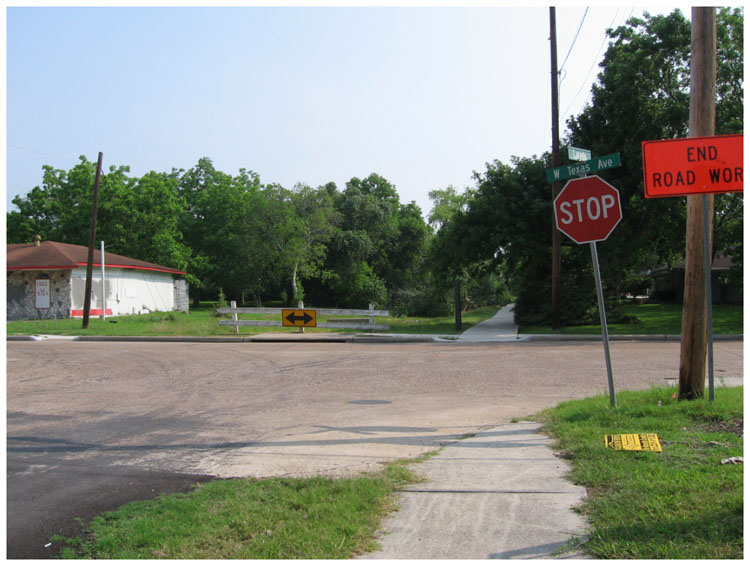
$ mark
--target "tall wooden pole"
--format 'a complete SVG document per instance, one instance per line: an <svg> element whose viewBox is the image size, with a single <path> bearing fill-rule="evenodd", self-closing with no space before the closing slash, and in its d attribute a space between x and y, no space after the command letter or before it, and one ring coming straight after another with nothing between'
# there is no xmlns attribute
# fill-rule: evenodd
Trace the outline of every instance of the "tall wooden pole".
<svg viewBox="0 0 750 566"><path fill-rule="evenodd" d="M85 290L83 320L83 328L87 330L89 323L92 287L93 267L93 260L96 232L96 227L98 203L98 196L101 174L103 154L99 152L96 172L92 206L90 226L90 234L88 250L87 266Z"/></svg>
<svg viewBox="0 0 750 566"><path fill-rule="evenodd" d="M559 147L559 104L556 29L556 16L555 7L550 7L550 33L551 67L552 129L552 167L560 167L561 159ZM561 324L561 247L562 235L557 227L553 216L552 221L552 296L551 315L553 328L559 328ZM560 192L560 182L554 180L552 190L552 202Z"/></svg>
<svg viewBox="0 0 750 566"><path fill-rule="evenodd" d="M705 389L708 324L706 294L706 276L704 254L704 246L712 246L713 196L694 195L687 198L686 252L683 313L679 377L679 399L703 398ZM690 104L689 137L711 136L715 134L716 58L716 8L692 7ZM703 208L705 200L710 221L704 237Z"/></svg>

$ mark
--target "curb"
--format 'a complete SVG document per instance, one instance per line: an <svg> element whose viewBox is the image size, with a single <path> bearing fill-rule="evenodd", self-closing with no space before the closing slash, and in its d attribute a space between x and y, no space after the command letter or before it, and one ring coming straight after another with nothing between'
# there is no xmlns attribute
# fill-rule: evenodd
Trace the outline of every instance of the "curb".
<svg viewBox="0 0 750 566"><path fill-rule="evenodd" d="M134 342L185 343L384 343L429 343L433 342L450 343L486 343L549 342L564 342L581 341L602 342L602 335L564 335L550 334L528 335L520 334L514 339L492 340L476 340L446 339L439 335L370 335L364 334L352 335L346 334L314 335L277 335L187 337L181 336L76 336L42 335L7 336L6 341L39 341L52 340L98 342ZM628 341L679 342L682 338L678 335L609 335L609 341ZM713 336L713 341L744 341L744 334L723 334Z"/></svg>
<svg viewBox="0 0 750 566"><path fill-rule="evenodd" d="M530 335L518 334L518 340L533 341L594 341L601 342L603 339L601 335L584 335L546 334ZM609 341L668 341L681 342L681 335L660 335L609 335ZM743 340L744 335L740 334L722 334L713 336L713 341L732 341Z"/></svg>
<svg viewBox="0 0 750 566"><path fill-rule="evenodd" d="M7 341L37 341L56 340L90 342L145 342L168 343L356 343L420 343L431 342L439 340L438 336L424 335L356 335L343 334L317 335L291 335L278 335L228 336L214 336L206 337L194 336L190 337L180 336L70 336L48 335L7 336Z"/></svg>

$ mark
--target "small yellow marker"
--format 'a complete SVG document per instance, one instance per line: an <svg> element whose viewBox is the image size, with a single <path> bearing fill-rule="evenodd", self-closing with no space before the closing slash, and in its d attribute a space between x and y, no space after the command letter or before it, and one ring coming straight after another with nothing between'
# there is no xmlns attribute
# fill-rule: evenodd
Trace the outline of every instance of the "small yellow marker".
<svg viewBox="0 0 750 566"><path fill-rule="evenodd" d="M662 452L662 448L659 440L657 434L629 434L605 435L605 445L609 448L616 450L633 451L647 451Z"/></svg>

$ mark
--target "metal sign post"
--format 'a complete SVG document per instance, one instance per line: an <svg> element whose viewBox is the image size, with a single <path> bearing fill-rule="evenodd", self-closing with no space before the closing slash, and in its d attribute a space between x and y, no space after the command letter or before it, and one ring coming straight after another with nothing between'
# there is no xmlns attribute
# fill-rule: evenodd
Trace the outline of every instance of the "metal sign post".
<svg viewBox="0 0 750 566"><path fill-rule="evenodd" d="M600 273L596 243L595 241L591 241L590 246L598 300L601 326L607 372L611 407L616 407L616 400L611 360L605 308L603 291Z"/></svg>
<svg viewBox="0 0 750 566"><path fill-rule="evenodd" d="M622 212L619 191L597 176L593 176L570 180L553 202L557 228L578 244L589 243L590 247L595 278L606 363L611 406L615 408L616 402L603 291L600 272L596 242L606 240L622 218Z"/></svg>
<svg viewBox="0 0 750 566"><path fill-rule="evenodd" d="M710 237L709 204L707 195L703 193L702 197L704 236L705 287L707 311L707 326L708 373L709 393L709 401L714 402L714 371L713 348L713 318L712 311L711 254Z"/></svg>

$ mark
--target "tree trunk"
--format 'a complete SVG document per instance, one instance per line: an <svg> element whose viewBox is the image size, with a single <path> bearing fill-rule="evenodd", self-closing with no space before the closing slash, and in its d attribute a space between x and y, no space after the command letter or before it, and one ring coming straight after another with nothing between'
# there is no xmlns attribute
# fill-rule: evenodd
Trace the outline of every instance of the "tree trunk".
<svg viewBox="0 0 750 566"><path fill-rule="evenodd" d="M297 264L295 264L292 271L291 278L292 300L294 304L298 299L297 271Z"/></svg>

